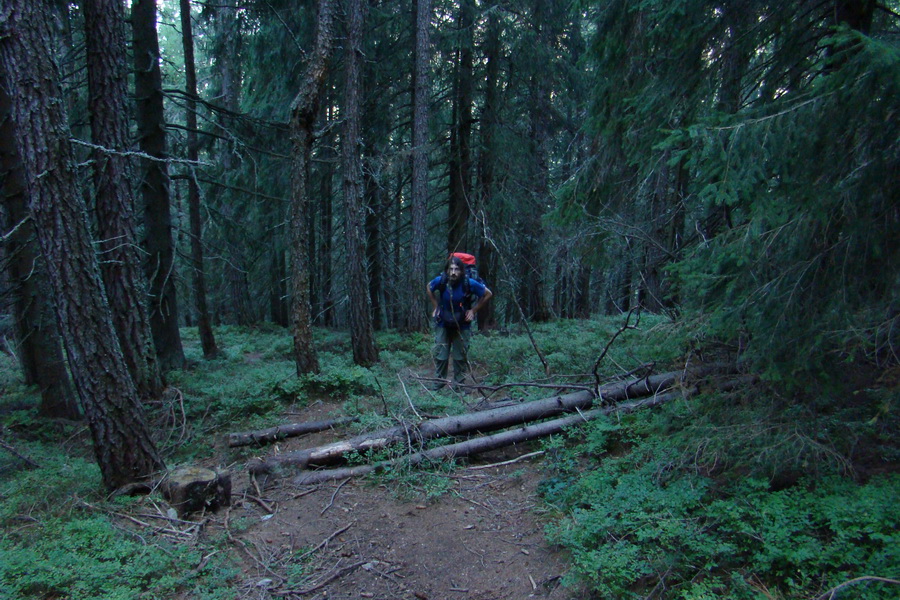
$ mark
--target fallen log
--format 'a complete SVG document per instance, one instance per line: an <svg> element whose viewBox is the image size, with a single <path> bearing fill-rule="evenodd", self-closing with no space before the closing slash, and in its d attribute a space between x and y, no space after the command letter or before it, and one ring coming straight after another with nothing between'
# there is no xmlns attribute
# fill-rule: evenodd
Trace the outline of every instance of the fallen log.
<svg viewBox="0 0 900 600"><path fill-rule="evenodd" d="M581 391L501 408L425 421L417 424L405 424L365 434L343 441L283 454L252 462L249 466L251 473L258 475L271 474L281 476L287 471L334 464L341 461L348 452L364 452L384 448L396 443L419 444L438 437L455 436L477 432L495 431L575 411L590 409L597 396L591 391ZM682 379L684 371L675 371L603 386L598 390L600 399L607 402L616 402L657 393L671 387ZM692 370L691 375L696 377L709 374L711 367Z"/></svg>
<svg viewBox="0 0 900 600"><path fill-rule="evenodd" d="M313 485L336 480L365 475L400 464L414 466L427 461L433 461L462 458L541 438L558 433L567 428L596 418L601 415L617 413L628 413L641 408L656 406L680 398L690 396L695 390L684 390L655 395L651 397L625 404L592 410L545 422L529 425L487 436L480 437L419 452L392 460L366 465L334 469L326 469L304 473L296 477L292 480L295 485Z"/></svg>
<svg viewBox="0 0 900 600"><path fill-rule="evenodd" d="M233 447L255 444L270 443L282 439L326 430L331 428L346 425L358 421L358 417L346 417L333 419L282 425L266 429L246 432L230 433L228 437L228 446Z"/></svg>

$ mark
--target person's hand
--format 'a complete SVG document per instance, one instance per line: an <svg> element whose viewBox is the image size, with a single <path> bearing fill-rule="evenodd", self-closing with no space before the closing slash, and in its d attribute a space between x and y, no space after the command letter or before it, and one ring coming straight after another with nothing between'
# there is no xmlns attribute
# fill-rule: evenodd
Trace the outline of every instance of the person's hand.
<svg viewBox="0 0 900 600"><path fill-rule="evenodd" d="M465 314L465 318L466 322L470 322L474 321L475 317L475 315L474 311L470 309Z"/></svg>
<svg viewBox="0 0 900 600"><path fill-rule="evenodd" d="M435 318L439 317L440 313L440 309L436 307L437 308L434 308L432 313L432 317Z"/></svg>

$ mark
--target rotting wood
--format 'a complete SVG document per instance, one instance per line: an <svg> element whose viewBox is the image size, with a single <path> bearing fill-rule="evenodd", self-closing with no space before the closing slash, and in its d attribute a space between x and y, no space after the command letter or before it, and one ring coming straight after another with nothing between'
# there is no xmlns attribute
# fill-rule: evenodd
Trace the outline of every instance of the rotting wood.
<svg viewBox="0 0 900 600"><path fill-rule="evenodd" d="M232 433L228 434L228 445L232 447L270 443L282 439L322 431L336 427L344 426L359 420L355 417L345 417L334 419L288 424L260 430Z"/></svg>
<svg viewBox="0 0 900 600"><path fill-rule="evenodd" d="M541 438L558 433L568 427L589 421L602 415L630 412L642 408L655 406L690 395L696 391L686 389L657 395L625 404L592 410L532 425L528 425L487 436L478 437L457 443L442 446L389 461L383 461L375 464L333 469L325 469L302 474L292 480L293 485L313 485L335 480L367 475L387 467L401 464L411 466L415 466L427 461L435 461L462 458Z"/></svg>
<svg viewBox="0 0 900 600"><path fill-rule="evenodd" d="M403 424L390 428L364 434L343 441L283 454L252 462L249 467L253 475L268 474L282 476L290 471L340 463L349 452L366 452L413 440L420 444L439 437L455 436L478 432L494 431L560 415L564 413L590 409L598 396L589 391L581 391L505 407L425 421L415 424ZM682 381L685 375L684 370L665 373L606 385L598 389L601 402L616 402L645 396L663 391ZM688 371L691 377L702 377L713 371L717 367L698 367Z"/></svg>
<svg viewBox="0 0 900 600"><path fill-rule="evenodd" d="M170 472L160 485L163 493L180 518L204 508L214 509L224 506L229 506L231 499L231 478L229 472L221 472L199 467L188 466L180 468Z"/></svg>

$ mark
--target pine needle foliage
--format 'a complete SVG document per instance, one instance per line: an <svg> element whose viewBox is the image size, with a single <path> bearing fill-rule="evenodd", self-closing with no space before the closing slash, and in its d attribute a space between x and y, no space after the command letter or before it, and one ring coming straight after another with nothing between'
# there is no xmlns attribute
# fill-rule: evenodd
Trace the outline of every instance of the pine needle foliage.
<svg viewBox="0 0 900 600"><path fill-rule="evenodd" d="M701 316L710 335L741 343L747 363L772 379L799 387L811 377L826 381L842 362L863 358L881 368L897 362L900 245L898 205L900 78L895 12L874 9L873 3L759 2L753 0L650 2L587 3L596 11L597 31L589 58L595 83L589 126L597 149L587 167L561 190L558 218L572 223L587 213L610 241L598 249L612 266L632 260L643 282L662 272L665 306Z"/></svg>
<svg viewBox="0 0 900 600"><path fill-rule="evenodd" d="M844 61L839 68L815 80L804 93L792 95L751 114L721 120L718 126L701 124L671 136L674 145L686 141L692 169L697 173L698 199L703 207L728 207L733 226L713 238L701 240L676 270L687 296L697 299L695 307L711 312L713 330L728 337L744 333L754 338L749 356L775 378L786 379L799 370L823 375L851 346L882 355L888 350L884 331L893 325L888 305L898 292L897 265L900 261L896 188L900 151L896 113L900 106L900 58L895 47L845 29L828 39L852 49L824 64Z"/></svg>

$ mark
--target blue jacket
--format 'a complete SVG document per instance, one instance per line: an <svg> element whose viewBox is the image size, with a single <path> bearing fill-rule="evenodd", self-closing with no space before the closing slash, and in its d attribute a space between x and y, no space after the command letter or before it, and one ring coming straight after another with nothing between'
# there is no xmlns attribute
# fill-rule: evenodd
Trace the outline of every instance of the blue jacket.
<svg viewBox="0 0 900 600"><path fill-rule="evenodd" d="M454 286L447 282L446 288L441 296L437 298L440 315L436 326L464 329L470 329L472 322L465 322L465 312L475 305L471 298L479 299L484 295L486 288L485 284L468 277L469 297L466 297L465 288L461 280ZM442 276L438 276L429 283L429 287L433 293L437 292Z"/></svg>

